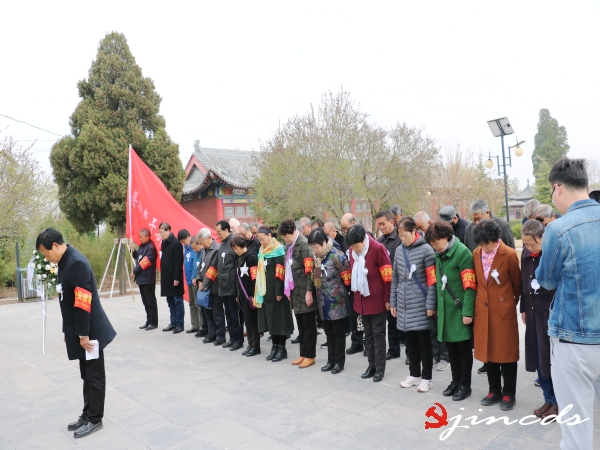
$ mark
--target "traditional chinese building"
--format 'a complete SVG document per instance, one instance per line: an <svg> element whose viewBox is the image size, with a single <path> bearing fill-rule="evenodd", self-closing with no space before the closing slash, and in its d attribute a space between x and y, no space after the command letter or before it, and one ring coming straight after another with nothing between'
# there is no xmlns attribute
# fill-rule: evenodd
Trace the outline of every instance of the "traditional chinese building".
<svg viewBox="0 0 600 450"><path fill-rule="evenodd" d="M521 192L517 194L509 195L509 216L510 220L519 219L523 219L523 213L525 204L534 197L535 192L531 187L527 179L527 185Z"/></svg>
<svg viewBox="0 0 600 450"><path fill-rule="evenodd" d="M223 219L228 220L233 217L242 222L251 222L256 221L252 207L254 195L250 180L254 174L251 151L205 148L195 145L195 149L187 165L181 205L189 212L210 227L214 227L217 222Z"/></svg>

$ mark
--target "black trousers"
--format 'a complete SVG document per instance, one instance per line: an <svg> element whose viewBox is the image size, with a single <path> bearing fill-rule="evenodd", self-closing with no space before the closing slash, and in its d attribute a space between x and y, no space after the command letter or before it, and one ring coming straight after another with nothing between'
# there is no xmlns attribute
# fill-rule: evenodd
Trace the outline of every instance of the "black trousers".
<svg viewBox="0 0 600 450"><path fill-rule="evenodd" d="M284 347L286 346L286 341L287 337L284 335L271 335L272 339L271 340L274 346L275 345L276 345Z"/></svg>
<svg viewBox="0 0 600 450"><path fill-rule="evenodd" d="M341 319L333 320L324 320L324 328L327 338L328 359L327 364L337 364L344 368L345 360L345 353L346 341L345 330L347 321L345 317Z"/></svg>
<svg viewBox="0 0 600 450"><path fill-rule="evenodd" d="M362 350L364 347L364 335L363 331L357 331L357 321L359 314L355 311L353 307L354 299L354 295L352 292L349 296L349 302L350 316L349 314L351 337L351 348L356 349Z"/></svg>
<svg viewBox="0 0 600 450"><path fill-rule="evenodd" d="M426 380L432 380L432 372L433 362L430 333L430 330L418 330L416 331L405 331L406 345L408 350L410 363L409 368L410 376L415 377L420 377Z"/></svg>
<svg viewBox="0 0 600 450"><path fill-rule="evenodd" d="M388 342L388 353L394 357L400 357L400 344L402 340L402 331L397 328L397 322L396 318L392 316L391 312L388 311L387 314Z"/></svg>
<svg viewBox="0 0 600 450"><path fill-rule="evenodd" d="M144 284L138 286L140 291L141 298L146 312L146 319L149 324L156 326L158 325L157 301L155 293L155 284Z"/></svg>
<svg viewBox="0 0 600 450"><path fill-rule="evenodd" d="M81 379L83 380L83 394L84 404L82 416L88 421L92 423L97 423L102 420L104 412L106 381L103 350L100 350L98 359L91 360L79 359Z"/></svg>
<svg viewBox="0 0 600 450"><path fill-rule="evenodd" d="M256 309L252 309L248 300L244 298L241 298L242 308L244 323L246 327L247 333L248 343L249 345L258 349L260 348L260 335L258 332L258 317Z"/></svg>
<svg viewBox="0 0 600 450"><path fill-rule="evenodd" d="M445 342L438 342L438 332L437 317L434 317L432 322L433 326L430 336L431 336L432 352L434 361L450 361L449 353Z"/></svg>
<svg viewBox="0 0 600 450"><path fill-rule="evenodd" d="M225 319L223 307L223 300L218 295L214 295L210 295L212 305L212 309L205 309L205 315L208 325L208 338L214 338L220 342L225 342Z"/></svg>
<svg viewBox="0 0 600 450"><path fill-rule="evenodd" d="M516 391L517 371L517 362L505 363L496 363L488 361L487 364L487 373L490 392L507 396L515 396ZM502 386L502 369L504 374L504 389Z"/></svg>
<svg viewBox="0 0 600 450"><path fill-rule="evenodd" d="M243 329L239 314L239 305L237 301L235 296L224 296L222 297L225 309L225 313L230 339L233 343L244 343Z"/></svg>
<svg viewBox="0 0 600 450"><path fill-rule="evenodd" d="M372 315L363 315L362 319L364 327L365 344L368 354L369 367L373 368L374 367L379 371L384 371L386 364L386 318L389 311L384 311L380 313Z"/></svg>
<svg viewBox="0 0 600 450"><path fill-rule="evenodd" d="M445 342L448 351L453 383L458 383L462 386L467 387L471 387L471 379L473 363L473 355L471 347L471 339L457 342Z"/></svg>
<svg viewBox="0 0 600 450"><path fill-rule="evenodd" d="M299 344L299 351L300 357L311 358L316 358L317 326L316 317L317 315L315 311L310 312L295 314L295 316L299 332L298 336Z"/></svg>

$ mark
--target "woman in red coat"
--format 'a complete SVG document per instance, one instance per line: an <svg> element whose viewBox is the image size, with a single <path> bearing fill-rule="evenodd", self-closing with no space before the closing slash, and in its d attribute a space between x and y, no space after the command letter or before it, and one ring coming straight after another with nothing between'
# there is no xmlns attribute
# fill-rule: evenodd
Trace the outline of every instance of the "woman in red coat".
<svg viewBox="0 0 600 450"><path fill-rule="evenodd" d="M365 373L360 376L364 379L373 378L374 383L383 380L386 362L386 338L387 312L390 308L390 293L392 277L392 265L386 248L366 233L366 231L362 225L355 225L348 230L346 241L350 248L349 253L350 266L352 270L351 289L354 294L354 310L362 316L369 365Z"/></svg>

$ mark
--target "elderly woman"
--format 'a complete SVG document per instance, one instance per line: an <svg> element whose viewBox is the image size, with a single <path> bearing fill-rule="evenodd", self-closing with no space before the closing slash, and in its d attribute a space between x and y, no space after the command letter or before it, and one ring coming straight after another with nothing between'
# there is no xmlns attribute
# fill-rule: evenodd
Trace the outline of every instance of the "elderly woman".
<svg viewBox="0 0 600 450"><path fill-rule="evenodd" d="M350 248L349 255L351 271L351 289L354 294L354 311L362 316L369 367L360 377L364 379L373 378L373 382L381 382L384 377L386 362L386 338L387 312L390 307L390 292L392 277L392 268L390 259L386 248L367 233L363 225L354 225L347 231L346 242Z"/></svg>
<svg viewBox="0 0 600 450"><path fill-rule="evenodd" d="M346 339L345 332L347 319L349 315L348 290L351 280L351 274L349 265L344 253L334 247L334 242L320 227L310 233L308 242L314 252L314 263L313 280L316 291L318 305L320 309L320 314L324 320L323 327L327 337L328 360L326 365L320 369L324 372L329 371L333 374L338 374L344 369L345 361L345 347Z"/></svg>
<svg viewBox="0 0 600 450"><path fill-rule="evenodd" d="M258 311L258 333L270 332L272 339L272 346L270 354L266 359L273 362L277 362L287 358L287 351L285 347L286 335L291 334L294 330L292 314L288 298L284 297L285 259L285 248L273 237L270 227L263 226L258 230L257 237L261 245L258 255L258 261L254 300L254 304Z"/></svg>
<svg viewBox="0 0 600 450"><path fill-rule="evenodd" d="M314 302L312 290L313 286L312 277L313 263L313 252L305 236L300 234L293 219L285 219L279 224L278 233L286 244L284 290L284 294L291 302L299 332L298 337L300 357L292 362L292 365L297 365L301 368L306 368L315 364L317 336L316 315L317 306Z"/></svg>
<svg viewBox="0 0 600 450"><path fill-rule="evenodd" d="M417 229L415 220L410 217L403 217L398 224L398 231L402 245L396 250L392 280L390 300L391 313L396 319L396 327L400 330L405 332L407 351L410 356L410 373L405 380L400 383L400 387L407 388L418 385L417 392L427 392L432 386L432 373L433 361L431 341L432 317L435 313L437 300L436 283L436 266L435 253L432 247L425 241L423 232Z"/></svg>
<svg viewBox="0 0 600 450"><path fill-rule="evenodd" d="M487 374L490 393L480 402L484 406L490 406L501 401L500 408L505 411L511 410L516 402L517 362L519 358L519 339L516 307L521 293L521 274L518 257L515 250L504 243L500 238L501 229L493 220L483 219L473 227L473 237L478 246L473 253L473 261L478 282L474 316L474 336L475 358L487 364ZM504 378L504 386L502 386L502 371Z"/></svg>
<svg viewBox="0 0 600 450"><path fill-rule="evenodd" d="M441 220L435 220L426 232L426 240L436 252L436 267L438 324L437 337L438 341L445 343L449 353L452 376L452 382L443 392L442 396L451 397L455 401L463 400L471 395L471 376L473 363L472 344L471 346L473 313L477 285L472 256L468 248L455 237L453 226L448 222Z"/></svg>
<svg viewBox="0 0 600 450"><path fill-rule="evenodd" d="M243 312L243 317L247 332L249 345L242 355L249 357L257 355L261 353L260 346L260 336L258 332L258 318L254 302L255 282L257 273L258 259L257 254L252 251L248 250L249 241L241 234L235 234L231 240L231 245L232 249L236 255L235 259L237 294L237 300Z"/></svg>
<svg viewBox="0 0 600 450"><path fill-rule="evenodd" d="M535 277L535 272L539 264L542 252L542 239L545 229L543 224L536 220L529 220L524 225L521 232L524 247L521 258L522 284L522 291L520 308L522 319L526 325L525 342L525 352L526 370L530 372L537 371L539 383L544 397L544 404L533 412L536 416L544 418L550 415L558 415L557 401L554 392L551 375L550 356L550 342L548 334L548 323L550 311L550 307L555 291L549 291L540 286Z"/></svg>

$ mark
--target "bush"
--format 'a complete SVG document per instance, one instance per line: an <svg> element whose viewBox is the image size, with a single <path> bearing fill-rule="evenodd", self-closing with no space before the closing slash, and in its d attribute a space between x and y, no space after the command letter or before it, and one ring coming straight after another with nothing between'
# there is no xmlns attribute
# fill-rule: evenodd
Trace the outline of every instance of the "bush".
<svg viewBox="0 0 600 450"><path fill-rule="evenodd" d="M521 239L521 234L522 224L520 223L511 227L512 233L515 239Z"/></svg>

